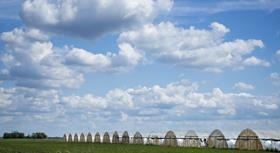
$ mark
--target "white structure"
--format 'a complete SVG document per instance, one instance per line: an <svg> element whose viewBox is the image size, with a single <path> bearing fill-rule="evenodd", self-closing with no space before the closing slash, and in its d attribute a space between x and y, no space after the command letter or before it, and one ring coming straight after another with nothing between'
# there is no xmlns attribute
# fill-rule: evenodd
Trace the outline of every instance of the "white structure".
<svg viewBox="0 0 280 153"><path fill-rule="evenodd" d="M175 133L172 131L168 131L165 136L163 144L167 146L178 146L178 145Z"/></svg>
<svg viewBox="0 0 280 153"><path fill-rule="evenodd" d="M63 136L63 139L66 143L67 141L67 135L65 133Z"/></svg>
<svg viewBox="0 0 280 153"><path fill-rule="evenodd" d="M73 141L72 138L71 132L68 136L68 142L72 142Z"/></svg>
<svg viewBox="0 0 280 153"><path fill-rule="evenodd" d="M83 133L81 133L80 138L80 142L85 142L85 137Z"/></svg>
<svg viewBox="0 0 280 153"><path fill-rule="evenodd" d="M87 140L85 140L89 143L92 143L92 136L90 132L87 134Z"/></svg>
<svg viewBox="0 0 280 153"><path fill-rule="evenodd" d="M183 142L183 146L186 147L201 147L201 143L200 140L197 135L195 131L191 130L190 130L186 133L185 138Z"/></svg>
<svg viewBox="0 0 280 153"><path fill-rule="evenodd" d="M95 135L94 139L94 143L100 143L101 141L100 135L98 131Z"/></svg>
<svg viewBox="0 0 280 153"><path fill-rule="evenodd" d="M239 149L248 150L263 150L263 147L261 142L258 136L255 132L250 129L244 129L239 135L237 139L235 144L235 148Z"/></svg>
<svg viewBox="0 0 280 153"><path fill-rule="evenodd" d="M113 134L112 143L116 143L114 144L119 143L119 136L116 130Z"/></svg>
<svg viewBox="0 0 280 153"><path fill-rule="evenodd" d="M103 143L110 143L110 137L108 132L105 132L103 136Z"/></svg>
<svg viewBox="0 0 280 153"><path fill-rule="evenodd" d="M78 138L78 134L76 133L75 132L74 138L74 142L79 142Z"/></svg>
<svg viewBox="0 0 280 153"><path fill-rule="evenodd" d="M122 143L125 144L129 144L130 143L129 138L130 140L129 135L127 131L126 130L123 134L122 139Z"/></svg>
<svg viewBox="0 0 280 153"><path fill-rule="evenodd" d="M140 132L136 132L133 138L133 144L144 144L143 138Z"/></svg>
<svg viewBox="0 0 280 153"><path fill-rule="evenodd" d="M223 134L220 130L217 129L213 131L209 136L207 142L207 146L210 148L228 148L228 145L226 140Z"/></svg>

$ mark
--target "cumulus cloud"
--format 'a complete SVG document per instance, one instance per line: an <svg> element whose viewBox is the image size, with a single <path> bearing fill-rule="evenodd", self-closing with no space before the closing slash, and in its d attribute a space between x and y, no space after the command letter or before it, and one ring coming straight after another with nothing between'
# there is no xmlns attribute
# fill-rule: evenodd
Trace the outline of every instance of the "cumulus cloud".
<svg viewBox="0 0 280 153"><path fill-rule="evenodd" d="M259 59L254 56L250 57L246 59L243 61L244 65L248 66L252 66L257 65L268 67L270 66L270 63L264 60Z"/></svg>
<svg viewBox="0 0 280 153"><path fill-rule="evenodd" d="M230 30L222 24L214 22L210 25L210 29L196 29L194 26L187 29L175 26L172 22L162 22L157 25L148 24L139 29L121 33L119 37L119 42L125 42L130 44L140 50L144 51L149 56L159 61L185 67L189 67L201 69L209 71L221 72L223 69L228 68L240 69L246 66L254 65L269 66L269 63L255 57L245 58L258 48L264 47L263 41L252 39L247 40L237 39L229 42L224 41L224 37Z"/></svg>
<svg viewBox="0 0 280 153"><path fill-rule="evenodd" d="M269 75L269 78L274 85L280 85L280 74L276 72L272 73Z"/></svg>
<svg viewBox="0 0 280 153"><path fill-rule="evenodd" d="M89 94L84 97L74 96L69 96L63 98L65 104L75 108L77 107L86 108L90 107L93 111L96 108L114 111L118 111L114 113L115 115L119 111L123 111L134 117L148 116L152 118L156 118L160 116L168 120L168 118L184 119L190 113L194 113L196 118L203 118L203 114L207 114L211 117L228 116L236 115L242 118L243 112L250 112L249 115L256 114L260 115L258 111L274 110L278 109L277 97L261 97L246 93L224 93L220 88L215 88L210 92L203 93L198 91L199 84L190 82L186 80L181 80L181 81L168 84L165 86L156 85L149 87L144 86L140 87L124 89L116 89L108 91L105 96L94 96ZM182 118L177 116L177 115L182 116Z"/></svg>
<svg viewBox="0 0 280 153"><path fill-rule="evenodd" d="M112 1L108 0L103 1L95 0L63 0L61 1L57 0L53 1L47 0L26 0L22 5L21 17L27 25L54 33L58 33L66 35L75 36L85 38L94 38L110 32L118 32L127 29L135 28L143 24L151 22L161 11L168 11L172 8L173 2L172 0L137 0L133 1L127 0Z"/></svg>
<svg viewBox="0 0 280 153"><path fill-rule="evenodd" d="M191 107L196 107L199 105L209 107L209 106L205 100L205 103L199 102L193 102L189 97L189 101L186 101L184 95L190 92L198 89L198 83L192 83L186 80L181 81L168 84L165 88L158 85L155 85L151 87L147 87L143 86L144 87L130 88L124 90L116 88L107 92L107 93L104 97L89 95L85 97L69 96L63 98L64 102L68 104L72 107L80 106L87 107L91 105L91 101L102 102L102 106L106 106L111 107L122 109L127 109L125 108L131 109L139 107L154 107L154 108L162 106L165 107L165 106L172 107L178 104L186 103L186 106ZM86 97L90 97L90 100L83 100L87 98Z"/></svg>
<svg viewBox="0 0 280 153"><path fill-rule="evenodd" d="M0 72L0 76L1 80L8 80L15 81L16 85L20 86L36 88L77 88L84 81L83 72L87 71L110 72L125 72L135 67L141 60L143 56L141 52L132 47L130 44L124 43L119 44L119 53L113 53L109 52L106 54L95 54L89 51L79 48L65 46L64 48L55 47L49 39L47 35L36 29L21 29L17 28L12 31L2 33L1 36L2 41L5 42L6 48L6 52L1 55L1 60L5 67Z"/></svg>
<svg viewBox="0 0 280 153"><path fill-rule="evenodd" d="M244 90L253 90L254 88L254 86L253 85L242 82L237 82L239 83L235 83L234 86L235 89Z"/></svg>
<svg viewBox="0 0 280 153"><path fill-rule="evenodd" d="M9 102L8 104L2 105L2 100L0 106L0 122L9 122L2 126L1 129L3 131L8 129L7 125L12 125L13 127L16 125L23 125L23 127L27 127L32 124L32 128L36 128L37 125L44 126L48 126L42 124L48 124L51 122L55 122L65 119L65 108L61 103L61 99L59 91L54 90L44 90L36 89L21 87L13 87L9 88L0 88L0 89L1 101L4 96L6 98L4 102ZM7 120L11 118L13 120Z"/></svg>
<svg viewBox="0 0 280 153"><path fill-rule="evenodd" d="M83 80L83 74L76 71L63 64L63 60L59 50L57 51L51 42L49 41L47 36L38 30L34 29L19 29L17 28L12 31L2 33L1 36L2 41L4 41L6 46L6 52L1 56L1 60L5 66L5 68L1 70L1 78L5 80L10 80L14 81L18 86L35 87L44 87L57 88L64 87L71 88L78 87Z"/></svg>
<svg viewBox="0 0 280 153"><path fill-rule="evenodd" d="M60 103L60 99L59 92L55 90L41 90L22 87L15 87L11 88L0 88L0 95L5 98L6 105L2 107L5 111L11 111L15 112L12 114L17 115L17 112L33 112L35 111L39 113L50 112L54 111L59 103Z"/></svg>
<svg viewBox="0 0 280 153"><path fill-rule="evenodd" d="M127 71L134 67L139 63L142 58L142 56L140 52L133 48L130 44L124 43L120 44L119 45L119 51L117 54L108 52L106 55L102 54L95 54L90 52L83 49L75 48L70 49L70 51L66 54L66 58L65 59L67 64L77 66L84 67L90 69L91 71L110 72L122 72Z"/></svg>
<svg viewBox="0 0 280 153"><path fill-rule="evenodd" d="M75 108L77 108L90 107L91 109L106 108L107 106L107 104L104 98L100 97L95 97L89 94L86 95L82 97L78 96L70 96L64 97L61 99L72 107Z"/></svg>
<svg viewBox="0 0 280 153"><path fill-rule="evenodd" d="M131 95L125 91L119 89L109 90L105 97L96 96L89 94L88 94L84 96L66 96L62 98L63 102L73 108L86 108L90 107L92 109L102 109L110 107L110 106L115 108L124 109L125 107L130 108L133 106L133 103Z"/></svg>

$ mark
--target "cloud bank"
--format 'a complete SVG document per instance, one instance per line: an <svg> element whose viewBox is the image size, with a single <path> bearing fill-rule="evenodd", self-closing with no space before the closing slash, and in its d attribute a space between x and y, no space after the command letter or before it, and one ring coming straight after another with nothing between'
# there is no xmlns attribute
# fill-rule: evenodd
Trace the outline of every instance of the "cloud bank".
<svg viewBox="0 0 280 153"><path fill-rule="evenodd" d="M241 121L256 120L256 116L259 121L269 119L273 119L279 115L279 96L259 96L243 92L235 93L225 92L221 89L215 88L210 92L204 92L198 91L202 84L195 82L191 82L187 80L182 80L178 82L172 82L163 86L158 85L148 86L141 86L133 88L121 89L117 88L109 91L103 96L97 96L89 93L83 96L71 95L66 96L55 90L39 90L21 87L7 88L0 88L0 96L5 98L5 101L0 101L1 117L7 117L0 120L0 122L5 122L7 126L18 120L23 123L33 121L29 124L35 124L38 122L47 122L53 124L63 129L69 129L63 125L70 121L76 124L80 121L81 126L86 126L77 129L79 132L89 126L92 127L91 122L98 124L98 128L102 129L108 122L111 125L116 125L120 122L128 126L132 126L140 124L151 125L155 122L168 125L172 123L180 125L184 125L187 121L191 121L195 124L211 120L236 120ZM155 130L152 126L147 130ZM12 120L5 120L8 118L12 118ZM259 124L256 122L251 125Z"/></svg>

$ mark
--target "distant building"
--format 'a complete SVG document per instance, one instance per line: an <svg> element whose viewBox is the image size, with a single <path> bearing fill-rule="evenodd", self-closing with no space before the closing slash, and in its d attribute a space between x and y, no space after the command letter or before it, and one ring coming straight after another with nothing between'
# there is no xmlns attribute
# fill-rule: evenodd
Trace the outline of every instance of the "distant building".
<svg viewBox="0 0 280 153"><path fill-rule="evenodd" d="M85 140L89 143L93 142L92 141L92 136L90 132L87 134L87 140Z"/></svg>
<svg viewBox="0 0 280 153"><path fill-rule="evenodd" d="M213 131L209 136L207 142L207 144L209 148L228 148L228 145L226 140L223 134L220 130L217 129Z"/></svg>
<svg viewBox="0 0 280 153"><path fill-rule="evenodd" d="M75 133L74 138L74 142L79 142L77 133Z"/></svg>
<svg viewBox="0 0 280 153"><path fill-rule="evenodd" d="M110 143L110 137L108 132L105 132L103 136L103 143Z"/></svg>
<svg viewBox="0 0 280 153"><path fill-rule="evenodd" d="M185 138L183 142L183 146L186 147L201 147L201 143L200 140L197 135L195 131L191 130L190 130L186 133Z"/></svg>
<svg viewBox="0 0 280 153"><path fill-rule="evenodd" d="M178 145L175 133L172 131L168 131L165 136L164 141L164 143L163 144L167 146L177 146Z"/></svg>
<svg viewBox="0 0 280 153"><path fill-rule="evenodd" d="M80 138L80 142L85 142L85 137L83 133L81 133Z"/></svg>
<svg viewBox="0 0 280 153"><path fill-rule="evenodd" d="M119 143L119 136L116 130L113 135L112 142L112 143L116 143L114 144Z"/></svg>
<svg viewBox="0 0 280 153"><path fill-rule="evenodd" d="M160 141L158 136L157 135L153 135L151 138L153 146L154 145L160 145Z"/></svg>
<svg viewBox="0 0 280 153"><path fill-rule="evenodd" d="M260 140L258 136L253 130L249 129L244 129L239 135L235 144L235 148L243 150L263 150L263 147Z"/></svg>
<svg viewBox="0 0 280 153"><path fill-rule="evenodd" d="M95 135L94 139L94 143L100 143L101 141L100 135L98 131Z"/></svg>
<svg viewBox="0 0 280 153"><path fill-rule="evenodd" d="M68 136L68 142L72 142L73 141L72 138L71 132Z"/></svg>
<svg viewBox="0 0 280 153"><path fill-rule="evenodd" d="M122 143L125 144L129 144L130 141L129 138L130 140L129 136L129 135L127 131L126 130L123 134L122 139Z"/></svg>
<svg viewBox="0 0 280 153"><path fill-rule="evenodd" d="M67 141L67 135L65 133L63 136L63 139L66 143Z"/></svg>
<svg viewBox="0 0 280 153"><path fill-rule="evenodd" d="M140 132L136 132L133 138L133 144L144 144L143 138Z"/></svg>

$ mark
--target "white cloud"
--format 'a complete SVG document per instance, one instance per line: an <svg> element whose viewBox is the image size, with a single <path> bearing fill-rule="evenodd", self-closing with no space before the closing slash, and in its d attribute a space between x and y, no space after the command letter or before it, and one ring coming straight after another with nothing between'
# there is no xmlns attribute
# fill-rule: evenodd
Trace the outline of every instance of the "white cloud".
<svg viewBox="0 0 280 153"><path fill-rule="evenodd" d="M256 65L268 67L270 63L251 55L256 49L264 47L263 41L256 39L224 41L225 35L231 31L225 25L215 22L209 25L209 29L198 29L194 27L187 28L177 27L169 22L163 22L157 25L150 24L163 11L167 11L171 9L173 1L169 0L138 0L134 1L128 0L113 1L107 0L26 0L22 6L21 17L29 28L23 29L17 28L10 32L1 33L1 38L6 46L6 51L0 56L4 67L0 71L0 83L4 80L13 81L17 87L0 88L0 123L7 123L0 127L1 132L7 126L21 124L23 129L29 126L33 128L53 128L61 130L86 129L92 128L92 124L99 126L95 128L109 127L103 125L109 124L112 129L116 121L116 127L130 128L139 123L141 128L159 127L163 129L161 125L167 125L163 128L187 126L175 126L184 124L191 120L191 124L201 120L202 124L198 127L205 128L205 122L213 127L213 118L216 126L236 123L231 120L221 121L218 119L234 119L247 120L248 124L242 126L260 124L258 117L266 120L261 122L261 126L268 122L279 118L279 97L271 96L258 96L247 93L228 93L219 88L215 88L209 91L199 92L200 83L195 83L185 80L170 83L166 85L138 86L134 88L109 90L103 97L91 94L82 95L63 95L60 91L52 88L76 88L84 81L83 72L87 71L104 72L121 72L129 70L139 64L146 57L180 66L200 69L210 71L220 72L227 68L232 69ZM49 36L41 31L70 36L93 39L105 34L122 32L119 38L119 50L115 53L109 52L102 54L80 48L66 46L62 48L56 47L50 40ZM252 85L239 82L235 87L245 90L254 89ZM274 84L280 84L279 73L271 73L270 78ZM44 126L46 121L57 123ZM6 0L0 3L4 5L12 2ZM280 50L275 53L280 57ZM277 122L272 122L278 129ZM118 121L124 121L121 126ZM14 16L9 17L4 15L6 19ZM69 125L80 125L78 127ZM158 126L148 126L153 124Z"/></svg>
<svg viewBox="0 0 280 153"><path fill-rule="evenodd" d="M128 115L126 113L122 112L121 113L121 117L120 121L122 122L126 122L128 119Z"/></svg>
<svg viewBox="0 0 280 153"><path fill-rule="evenodd" d="M83 80L83 74L76 71L63 64L63 60L59 48L58 51L48 39L48 36L35 29L17 29L17 28L10 32L5 32L1 34L1 39L5 42L6 48L6 52L1 59L5 66L5 69L2 70L1 76L3 79L15 81L17 85L21 86L36 87L58 88L63 87L71 88L78 87Z"/></svg>
<svg viewBox="0 0 280 153"><path fill-rule="evenodd" d="M225 109L219 109L217 110L219 114L226 115L235 115L236 111L234 108L229 108Z"/></svg>
<svg viewBox="0 0 280 153"><path fill-rule="evenodd" d="M57 0L53 1L43 0L26 0L22 5L22 9L21 16L27 25L43 30L46 30L54 33L58 33L85 38L95 38L109 32L118 32L128 28L134 28L140 25L151 22L161 11L169 11L173 4L173 0L121 0L117 1L105 0L101 1L97 0L63 0L61 1Z"/></svg>
<svg viewBox="0 0 280 153"><path fill-rule="evenodd" d="M280 74L276 72L272 73L269 75L269 78L274 85L280 85Z"/></svg>
<svg viewBox="0 0 280 153"><path fill-rule="evenodd" d="M13 93L13 90L5 90L4 88L0 88L0 108L3 108L8 106L12 103L11 99L10 99L12 95L11 93Z"/></svg>
<svg viewBox="0 0 280 153"><path fill-rule="evenodd" d="M83 96L75 95L66 96L55 90L42 90L18 87L10 88L1 88L1 97L5 97L9 104L0 106L0 115L3 117L13 117L12 123L25 123L24 126L32 125L32 128L40 122L40 125L51 122L56 126L65 130L78 130L90 128L93 121L100 128L106 128L110 123L110 128L123 128L127 130L132 128L136 123L138 128L151 130L143 125L154 125L154 123L165 124L164 128L169 128L169 124L183 125L187 121L203 122L211 120L218 121L222 119L226 120L231 119L231 122L236 119L241 121L252 120L257 120L253 124L257 124L258 118L268 120L279 116L279 97L275 96L258 96L246 93L228 93L216 88L209 92L199 92L200 83L195 83L186 80L182 80L177 82L173 82L166 85L141 86L133 88L123 89L113 89L109 91L103 96L98 96L91 94L87 94ZM119 121L123 121L123 125L118 125ZM79 127L73 126L69 126L75 124L79 124ZM219 127L217 124L215 128ZM91 123L88 122L90 119Z"/></svg>
<svg viewBox="0 0 280 153"><path fill-rule="evenodd" d="M187 102L184 100L187 93L197 90L199 84L195 83L192 83L186 80L181 80L183 81L168 84L166 87L160 87L159 85L155 85L151 87L145 87L129 88L125 90L119 89L115 89L108 91L104 97L96 96L89 94L85 96L79 97L81 96L69 96L63 97L63 101L67 104L74 108L79 107L87 108L89 105L93 108L97 107L98 108L108 108L131 109L139 107L145 107L147 106L152 107L156 107L162 104L173 105L182 104L186 103L186 106L191 107L197 107L197 105L202 105L206 107L210 107L209 106L206 101L204 104L197 102L198 104L189 100L188 102L196 106L188 106Z"/></svg>
<svg viewBox="0 0 280 153"><path fill-rule="evenodd" d="M171 105L181 104L185 103L186 95L186 94L196 90L198 89L198 84L196 83L192 83L186 80L182 80L178 82L169 83L171 84L166 85L166 87L162 87L158 85L155 85L151 87L142 87L129 89L125 90L133 97L134 101L136 101L140 104L154 106L152 107L157 106L162 104L167 105Z"/></svg>
<svg viewBox="0 0 280 153"><path fill-rule="evenodd" d="M213 22L210 26L213 30L219 32L217 33L221 32L223 34L230 32L230 30L224 26L224 25L217 22Z"/></svg>
<svg viewBox="0 0 280 153"><path fill-rule="evenodd" d="M253 57L246 59L244 58L251 54L255 49L264 47L263 41L252 39L246 40L238 39L226 42L223 40L226 33L228 33L230 30L220 23L215 22L210 25L210 29L198 29L191 27L188 29L177 27L170 22L162 22L158 25L148 24L139 29L121 33L119 37L119 42L125 42L130 44L138 49L143 51L148 56L159 61L185 67L191 67L208 71L220 72L226 68L232 68L237 69L245 67L243 66L253 65L270 66L268 62Z"/></svg>
<svg viewBox="0 0 280 153"><path fill-rule="evenodd" d="M133 106L132 96L128 93L125 91L119 89L109 90L105 97L96 96L89 94L88 94L84 96L66 96L62 98L63 102L73 108L90 108L91 110L98 109L102 109L110 107L111 108L116 108L125 109L126 107L128 108L132 108Z"/></svg>
<svg viewBox="0 0 280 153"><path fill-rule="evenodd" d="M130 108L133 107L133 103L132 96L127 92L119 89L116 89L109 91L106 96L106 98L108 101L108 102L117 106L120 105L122 107L126 107Z"/></svg>
<svg viewBox="0 0 280 153"><path fill-rule="evenodd" d="M244 90L253 90L254 88L254 86L253 85L242 82L237 82L239 83L235 83L234 86L235 89Z"/></svg>
<svg viewBox="0 0 280 153"><path fill-rule="evenodd" d="M276 51L276 55L280 60L280 49Z"/></svg>
<svg viewBox="0 0 280 153"><path fill-rule="evenodd" d="M0 88L0 94L8 104L3 106L2 108L7 111L7 110L14 111L14 115L17 112L23 111L28 113L29 111L32 112L34 111L39 112L50 112L54 111L57 106L59 105L60 101L60 96L58 91L54 90L43 90L33 89L21 87L15 87L11 88Z"/></svg>
<svg viewBox="0 0 280 153"><path fill-rule="evenodd" d="M276 109L278 109L278 105L274 103L269 102L269 103L266 102L265 104L265 102L260 100L254 99L254 105L267 109L273 109L271 110Z"/></svg>
<svg viewBox="0 0 280 153"><path fill-rule="evenodd" d="M130 44L124 43L118 45L120 50L119 50L118 54L110 53L110 52L105 55L103 54L95 54L90 52L83 49L75 48L70 49L70 50L66 55L66 63L70 65L74 65L88 68L92 71L100 71L107 72L105 71L114 72L120 72L127 71L134 67L139 63L142 58L142 55L135 49L130 46Z"/></svg>
<svg viewBox="0 0 280 153"><path fill-rule="evenodd" d="M66 103L68 103L71 107L76 108L81 108L90 107L92 109L106 108L107 107L107 103L104 98L98 97L93 96L89 94L86 95L82 97L78 96L71 96L63 97L62 100Z"/></svg>
<svg viewBox="0 0 280 153"><path fill-rule="evenodd" d="M123 72L128 71L136 66L142 59L142 54L137 50L133 48L130 44L124 43L119 44L119 53L96 54L79 48L65 46L64 48L55 47L49 39L47 35L36 29L19 29L17 28L12 31L1 33L1 39L5 42L6 48L6 52L1 56L1 60L5 66L5 68L1 70L0 76L2 80L10 80L15 81L16 85L20 86L38 88L77 88L84 81L83 72L87 70L91 71L106 72Z"/></svg>
<svg viewBox="0 0 280 153"><path fill-rule="evenodd" d="M95 67L99 66L102 68L107 67L109 64L110 66L110 60L106 55L100 54L94 54L83 49L77 48L73 48L67 53L66 57L66 61L68 64L90 66Z"/></svg>
<svg viewBox="0 0 280 153"><path fill-rule="evenodd" d="M144 87L130 88L124 90L120 89L109 90L105 96L94 96L89 94L83 97L77 96L70 96L62 98L66 104L73 108L77 108L77 107L91 110L91 111L97 108L111 111L111 114L117 114L120 110L130 116L132 111L132 117L139 117L138 119L148 115L152 120L160 116L166 120L170 120L167 118L174 118L176 114L183 117L191 113L197 114L196 118L203 118L207 114L210 118L222 116L237 116L241 118L249 116L253 114L261 115L258 111L262 111L269 114L273 112L266 112L268 110L277 110L279 103L276 97L271 97L267 96L263 97L245 93L224 93L220 88L215 88L210 92L198 92L198 83L192 83L182 79L181 81L168 84L165 86L154 85L150 87L142 86ZM247 115L243 115L242 112L247 112ZM91 97L87 99L86 97Z"/></svg>
<svg viewBox="0 0 280 153"><path fill-rule="evenodd" d="M35 89L20 87L13 87L11 88L0 88L0 95L4 95L7 99L4 101L9 101L9 105L6 105L0 108L1 115L0 122L3 121L8 122L14 126L20 124L25 125L23 126L27 127L32 124L32 128L36 128L36 125L41 124L52 122L65 119L65 111L64 106L61 105L60 94L57 90L45 90ZM11 118L13 120L7 120Z"/></svg>
<svg viewBox="0 0 280 153"><path fill-rule="evenodd" d="M259 59L254 56L250 57L246 59L243 61L244 65L248 66L252 66L257 65L268 67L270 66L270 63L264 60Z"/></svg>

